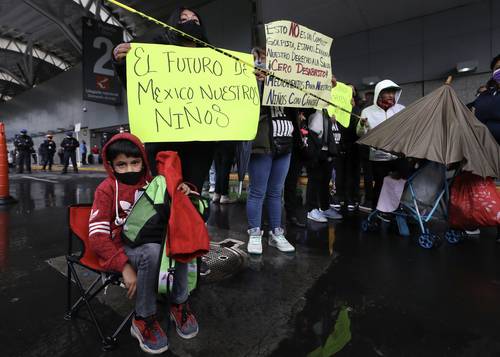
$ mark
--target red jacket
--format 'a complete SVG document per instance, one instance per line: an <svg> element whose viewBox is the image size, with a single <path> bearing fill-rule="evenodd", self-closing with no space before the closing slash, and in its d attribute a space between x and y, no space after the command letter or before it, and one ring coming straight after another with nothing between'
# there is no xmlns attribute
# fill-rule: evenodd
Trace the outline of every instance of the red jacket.
<svg viewBox="0 0 500 357"><path fill-rule="evenodd" d="M205 223L198 212L193 205L188 196L176 189L183 182L181 164L180 158L176 152L170 151L158 152L156 159L158 173L166 178L167 190L171 199L170 215L168 226L168 237L166 247L166 254L177 261L186 263L209 252L209 237Z"/></svg>
<svg viewBox="0 0 500 357"><path fill-rule="evenodd" d="M124 133L113 136L105 146L102 151L103 163L109 176L96 188L93 205L89 221L89 239L91 247L95 252L103 269L111 271L122 272L124 267L128 260L123 248L123 244L121 240L121 227L136 199L139 192L151 179L148 161L143 145L139 139L130 133ZM145 169L145 174L142 180L136 185L127 185L120 182L115 178L113 171L106 158L106 151L108 146L112 143L121 139L129 140L140 148Z"/></svg>

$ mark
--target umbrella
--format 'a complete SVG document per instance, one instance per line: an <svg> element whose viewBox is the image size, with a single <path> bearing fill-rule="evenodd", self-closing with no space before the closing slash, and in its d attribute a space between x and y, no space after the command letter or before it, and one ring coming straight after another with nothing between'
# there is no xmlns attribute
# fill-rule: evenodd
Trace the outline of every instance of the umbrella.
<svg viewBox="0 0 500 357"><path fill-rule="evenodd" d="M242 141L237 143L236 150L236 162L238 170L239 189L238 194L241 195L243 183L247 170L252 148L252 141Z"/></svg>
<svg viewBox="0 0 500 357"><path fill-rule="evenodd" d="M447 165L453 163L464 162L462 169L483 177L500 177L500 147L489 131L458 98L455 92L450 85L444 85L414 103L370 131L357 142L389 152L401 153L408 157L426 159Z"/></svg>

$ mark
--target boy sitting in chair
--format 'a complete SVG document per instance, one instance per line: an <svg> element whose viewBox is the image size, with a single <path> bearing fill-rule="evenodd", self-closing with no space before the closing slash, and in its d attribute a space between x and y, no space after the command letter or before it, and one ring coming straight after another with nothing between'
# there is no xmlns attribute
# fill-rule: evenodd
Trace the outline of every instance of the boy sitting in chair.
<svg viewBox="0 0 500 357"><path fill-rule="evenodd" d="M142 142L132 134L123 133L114 136L102 150L102 160L109 176L97 187L89 222L89 240L92 248L95 252L103 269L110 271L121 272L127 290L127 297L131 299L135 295L135 313L131 325L131 335L138 339L141 349L149 353L158 354L168 350L167 337L156 318L156 306L158 275L163 240L165 236L170 207L166 204L154 225L147 230L147 237L142 237L141 245L131 244L122 239L122 231L127 217L146 186L152 179ZM188 271L187 264L176 261L171 299L170 316L176 325L176 329L180 336L187 339L196 336L198 332L198 324L188 305ZM190 194L190 188L182 182L176 189L186 195Z"/></svg>

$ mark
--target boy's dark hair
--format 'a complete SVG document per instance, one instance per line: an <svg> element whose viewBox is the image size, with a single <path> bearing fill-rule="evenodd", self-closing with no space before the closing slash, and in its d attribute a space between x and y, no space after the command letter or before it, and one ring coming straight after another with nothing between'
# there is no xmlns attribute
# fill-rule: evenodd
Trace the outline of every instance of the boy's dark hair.
<svg viewBox="0 0 500 357"><path fill-rule="evenodd" d="M500 62L500 54L495 57L493 59L490 65L490 69L493 70L495 66L495 65L499 60Z"/></svg>
<svg viewBox="0 0 500 357"><path fill-rule="evenodd" d="M134 158L138 157L142 158L142 153L139 147L138 147L132 142L128 140L124 139L119 139L109 145L106 149L106 161L112 162L118 155L123 154L127 157L134 157Z"/></svg>

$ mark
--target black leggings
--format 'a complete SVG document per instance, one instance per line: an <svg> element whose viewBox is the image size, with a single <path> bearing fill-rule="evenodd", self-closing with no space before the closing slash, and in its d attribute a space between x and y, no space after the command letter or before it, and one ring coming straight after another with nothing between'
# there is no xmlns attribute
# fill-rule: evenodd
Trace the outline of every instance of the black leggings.
<svg viewBox="0 0 500 357"><path fill-rule="evenodd" d="M184 181L191 183L196 186L198 192L200 192L213 160L215 146L216 142L175 142L171 143L146 143L145 146L153 177L158 174L156 166L156 156L159 151L176 151L181 159L182 172Z"/></svg>
<svg viewBox="0 0 500 357"><path fill-rule="evenodd" d="M223 195L227 195L229 187L229 177L232 164L234 161L236 147L236 143L231 141L226 142L219 142L216 147L214 157L216 177L215 193Z"/></svg>

